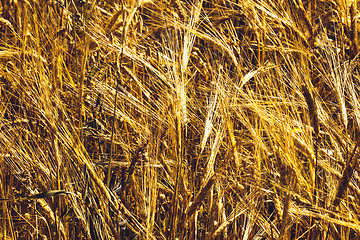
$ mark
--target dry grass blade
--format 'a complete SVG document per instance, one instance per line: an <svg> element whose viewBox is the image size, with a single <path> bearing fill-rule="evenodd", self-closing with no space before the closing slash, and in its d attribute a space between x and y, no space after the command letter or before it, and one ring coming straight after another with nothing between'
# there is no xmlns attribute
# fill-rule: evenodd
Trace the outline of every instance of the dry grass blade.
<svg viewBox="0 0 360 240"><path fill-rule="evenodd" d="M208 195L211 188L214 184L216 180L216 176L215 174L206 180L203 186L198 193L194 198L187 210L187 215L189 216L193 215L199 206L205 199L207 195Z"/></svg>
<svg viewBox="0 0 360 240"><path fill-rule="evenodd" d="M359 141L354 148L349 160L347 162L341 178L340 178L335 197L331 205L335 208L340 204L340 202L348 188L350 180L356 165L358 161L359 153L357 153L358 145L359 147Z"/></svg>
<svg viewBox="0 0 360 240"><path fill-rule="evenodd" d="M311 125L313 127L315 135L315 137L318 137L319 133L319 122L317 110L317 107L313 97L308 88L304 84L301 89L302 89L302 92L305 99L308 107L308 111L310 119Z"/></svg>
<svg viewBox="0 0 360 240"><path fill-rule="evenodd" d="M23 197L11 199L0 199L0 202L7 201L16 201L14 202L20 201L33 200L43 198L51 197L60 195L73 194L75 193L68 192L63 190L51 190L49 191L40 193Z"/></svg>

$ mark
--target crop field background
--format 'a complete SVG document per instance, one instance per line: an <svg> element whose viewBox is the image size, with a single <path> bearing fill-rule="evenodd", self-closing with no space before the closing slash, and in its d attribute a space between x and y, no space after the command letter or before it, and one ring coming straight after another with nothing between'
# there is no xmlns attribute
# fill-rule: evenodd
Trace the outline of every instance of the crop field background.
<svg viewBox="0 0 360 240"><path fill-rule="evenodd" d="M0 239L299 239L360 239L360 129L359 16L360 2L343 0L75 0L0 0Z"/></svg>

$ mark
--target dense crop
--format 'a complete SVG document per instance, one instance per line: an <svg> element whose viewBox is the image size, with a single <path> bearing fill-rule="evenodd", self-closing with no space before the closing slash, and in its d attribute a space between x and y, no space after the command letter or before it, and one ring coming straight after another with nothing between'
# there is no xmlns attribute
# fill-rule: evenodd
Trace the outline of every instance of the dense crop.
<svg viewBox="0 0 360 240"><path fill-rule="evenodd" d="M360 235L360 191L359 184L360 133L358 9L357 1L299 0L191 0L84 0L1 0L0 8L0 238L5 239L305 239L358 239Z"/></svg>

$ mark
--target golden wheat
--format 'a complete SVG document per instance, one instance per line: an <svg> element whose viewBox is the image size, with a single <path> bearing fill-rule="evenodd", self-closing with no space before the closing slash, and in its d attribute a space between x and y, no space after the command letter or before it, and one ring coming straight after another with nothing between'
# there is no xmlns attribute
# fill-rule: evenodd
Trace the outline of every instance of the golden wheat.
<svg viewBox="0 0 360 240"><path fill-rule="evenodd" d="M358 3L338 0L298 1L252 0L246 1L200 0L48 1L34 0L22 1L2 0L0 5L0 193L1 214L0 221L0 239L285 239L358 239L360 222L358 149L360 116L359 93L359 44Z"/></svg>

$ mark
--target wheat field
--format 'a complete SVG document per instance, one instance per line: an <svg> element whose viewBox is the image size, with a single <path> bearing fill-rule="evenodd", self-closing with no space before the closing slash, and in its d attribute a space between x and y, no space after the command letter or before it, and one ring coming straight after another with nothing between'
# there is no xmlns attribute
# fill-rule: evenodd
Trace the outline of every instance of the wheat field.
<svg viewBox="0 0 360 240"><path fill-rule="evenodd" d="M11 239L273 239L360 239L360 177L359 173L360 143L359 3L354 0L60 0L0 0L0 239Z"/></svg>

